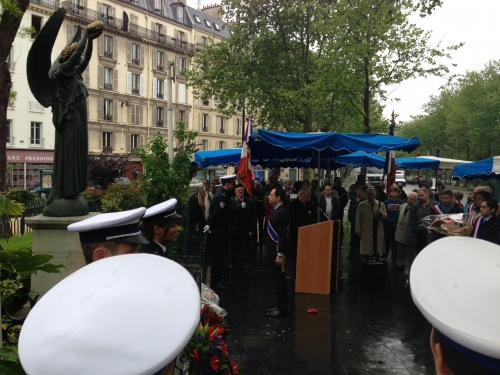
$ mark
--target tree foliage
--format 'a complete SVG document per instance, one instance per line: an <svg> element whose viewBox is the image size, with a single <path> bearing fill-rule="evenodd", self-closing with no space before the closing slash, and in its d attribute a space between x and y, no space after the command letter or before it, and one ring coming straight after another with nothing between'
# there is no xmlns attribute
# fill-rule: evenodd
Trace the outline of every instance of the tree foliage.
<svg viewBox="0 0 500 375"><path fill-rule="evenodd" d="M144 193L144 199L147 207L160 203L171 198L176 198L179 203L180 210L184 210L188 201L189 193L189 184L192 177L190 168L193 153L196 147L195 139L197 135L197 132L186 131L183 123L178 123L177 129L174 133L177 145L172 164L168 156L168 141L158 132L155 137L150 139L147 145L134 150L135 154L140 157L144 168L144 172L141 176L141 187Z"/></svg>
<svg viewBox="0 0 500 375"><path fill-rule="evenodd" d="M111 185L116 182L118 178L124 176L129 160L128 156L123 156L118 154L108 153L101 153L99 154L89 153L88 163L89 169L89 181L94 184L94 187L98 189L105 190Z"/></svg>
<svg viewBox="0 0 500 375"><path fill-rule="evenodd" d="M385 86L403 81L413 76L440 75L447 72L446 66L438 62L439 57L448 57L445 48L428 46L430 34L409 23L409 16L418 11L422 15L430 14L441 1L431 0L388 0L375 3L367 0L306 0L295 0L284 2L276 0L223 0L222 5L223 16L232 21L230 25L231 35L229 39L209 44L204 52L200 52L194 56L188 76L188 81L197 96L216 99L218 109L229 116L242 104L247 112L257 117L260 124L267 128L294 131L344 131L365 132L383 130L382 108L378 101L385 96Z"/></svg>
<svg viewBox="0 0 500 375"><path fill-rule="evenodd" d="M429 100L424 106L424 114L413 117L411 121L402 125L398 131L398 135L407 136L418 136L421 141L420 151L423 156L430 153L435 146L442 146L445 150L445 157L469 160L479 160L500 154L500 145L497 141L500 134L500 61L490 61L482 71L470 71L454 80L436 96L431 96Z"/></svg>

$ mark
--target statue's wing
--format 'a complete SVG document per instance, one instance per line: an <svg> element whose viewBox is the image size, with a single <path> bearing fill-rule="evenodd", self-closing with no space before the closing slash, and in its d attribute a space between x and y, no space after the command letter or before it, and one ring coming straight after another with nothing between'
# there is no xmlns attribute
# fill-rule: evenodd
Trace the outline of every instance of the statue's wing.
<svg viewBox="0 0 500 375"><path fill-rule="evenodd" d="M54 92L54 85L48 74L51 67L51 53L60 28L65 18L66 9L60 8L53 13L36 37L28 54L27 61L27 77L30 89L38 102L45 107L52 106Z"/></svg>

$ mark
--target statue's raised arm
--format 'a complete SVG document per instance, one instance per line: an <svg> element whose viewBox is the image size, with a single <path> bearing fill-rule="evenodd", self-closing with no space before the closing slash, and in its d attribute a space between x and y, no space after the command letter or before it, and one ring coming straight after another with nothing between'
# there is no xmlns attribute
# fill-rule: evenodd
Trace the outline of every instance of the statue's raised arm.
<svg viewBox="0 0 500 375"><path fill-rule="evenodd" d="M60 8L49 19L36 38L28 54L27 67L28 84L36 100L45 107L52 107L53 123L56 128L52 188L44 212L44 216L79 216L88 214L88 204L80 193L86 188L88 172L88 140L87 117L87 101L88 93L82 77L84 71L88 65L92 54L92 41L100 35L104 27L102 21L95 22L85 28L83 35L79 25L76 33L53 63L50 60L52 49L65 16L67 10Z"/></svg>

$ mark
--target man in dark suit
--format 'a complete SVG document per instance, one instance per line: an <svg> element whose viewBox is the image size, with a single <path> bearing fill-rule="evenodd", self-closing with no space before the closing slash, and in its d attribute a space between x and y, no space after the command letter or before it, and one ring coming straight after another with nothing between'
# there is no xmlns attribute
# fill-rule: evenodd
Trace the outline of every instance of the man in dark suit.
<svg viewBox="0 0 500 375"><path fill-rule="evenodd" d="M174 198L151 207L147 209L143 219L141 228L144 235L149 241L149 244L141 245L138 253L146 253L167 257L166 248L167 243L171 243L176 241L178 229L178 219L182 218L182 216L176 213L176 208L177 200Z"/></svg>
<svg viewBox="0 0 500 375"><path fill-rule="evenodd" d="M302 188L298 194L298 198L291 201L288 208L290 216L290 229L288 239L289 246L288 269L289 276L294 280L296 275L296 262L297 254L298 232L299 227L309 225L314 222L312 205L310 201L311 195L310 189L306 188Z"/></svg>
<svg viewBox="0 0 500 375"><path fill-rule="evenodd" d="M325 185L324 190L324 195L321 196L319 200L319 206L321 210L320 217L321 221L327 221L328 219L333 220L342 220L342 214L341 210L342 210L340 201L332 193L332 187L329 185Z"/></svg>
<svg viewBox="0 0 500 375"><path fill-rule="evenodd" d="M273 278L273 282L277 297L276 307L268 310L267 316L274 317L283 316L287 314L288 304L288 295L284 265L285 257L288 253L288 233L290 221L290 217L285 204L286 194L282 187L280 186L272 189L268 196L269 202L273 208L269 220L267 229L268 233L266 240L266 260L270 267Z"/></svg>
<svg viewBox="0 0 500 375"><path fill-rule="evenodd" d="M471 237L481 239L500 245L500 220L497 216L496 213L498 209L498 202L491 198L484 201L480 204L481 217L479 217L476 221L471 234Z"/></svg>
<svg viewBox="0 0 500 375"><path fill-rule="evenodd" d="M221 281L224 261L227 251L229 243L227 233L231 221L230 202L230 194L234 188L234 183L236 175L228 175L220 178L222 186L215 194L210 205L209 212L209 216L207 220L207 224L204 228L204 233L209 232L211 244L213 251L211 262L211 288L227 289L227 285Z"/></svg>
<svg viewBox="0 0 500 375"><path fill-rule="evenodd" d="M248 251L248 245L252 238L252 234L256 231L256 217L253 202L250 198L244 197L245 189L243 185L238 185L235 189L236 196L231 198L230 209L232 218L228 233L229 237L231 256L231 262L229 267L230 269L242 267L245 269L249 270L249 259L253 260Z"/></svg>

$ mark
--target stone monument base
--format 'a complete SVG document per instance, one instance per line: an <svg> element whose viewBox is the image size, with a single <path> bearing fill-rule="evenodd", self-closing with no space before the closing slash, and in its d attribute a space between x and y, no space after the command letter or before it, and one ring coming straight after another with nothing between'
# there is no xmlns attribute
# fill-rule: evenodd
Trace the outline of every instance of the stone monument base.
<svg viewBox="0 0 500 375"><path fill-rule="evenodd" d="M80 194L71 197L65 198L60 198L56 199L51 202L44 208L43 215L46 217L57 217L84 216L89 214L88 204L85 198Z"/></svg>
<svg viewBox="0 0 500 375"><path fill-rule="evenodd" d="M49 262L56 264L62 264L66 267L60 269L60 273L51 273L39 272L31 277L31 293L43 295L56 284L67 276L84 266L85 262L80 243L78 232L69 232L66 226L79 221L84 220L99 214L100 213L90 213L84 216L60 217L49 217L40 215L26 219L26 224L33 229L33 243L32 245L33 253L39 253L52 255L53 259Z"/></svg>

